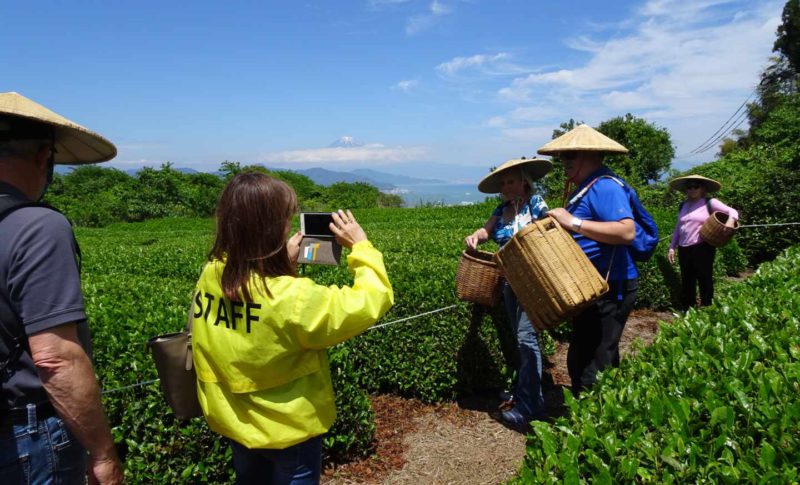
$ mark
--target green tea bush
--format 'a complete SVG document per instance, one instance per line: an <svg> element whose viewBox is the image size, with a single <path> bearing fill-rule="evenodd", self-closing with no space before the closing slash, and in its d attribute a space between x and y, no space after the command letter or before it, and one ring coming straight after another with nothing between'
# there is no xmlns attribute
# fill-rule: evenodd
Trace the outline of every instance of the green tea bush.
<svg viewBox="0 0 800 485"><path fill-rule="evenodd" d="M718 297L714 306L692 311L663 327L654 344L601 376L595 389L578 399L564 393L569 414L552 423L535 422L528 443L524 464L515 483L796 483L800 478L800 386L800 247L795 246L775 262L762 265L753 277Z"/></svg>
<svg viewBox="0 0 800 485"><path fill-rule="evenodd" d="M458 301L455 296L455 275L465 236L484 224L495 204L490 202L478 206L410 209L363 209L355 212L371 239L382 252L395 292L396 304L380 323L386 323L453 306L447 310L375 329L330 350L329 355L337 399L338 419L325 439L326 455L335 460L369 453L375 425L367 393L384 392L435 402L466 394L507 387L510 381L515 353L502 304L488 310ZM104 389L113 389L157 378L145 343L149 337L183 329L190 295L213 240L213 222L209 219L162 219L135 223L116 223L100 229L78 228L77 235L83 251L83 279L98 372ZM126 459L129 477L228 482L231 474L226 445L198 419L185 425L175 422L155 384L107 394L104 398L121 451ZM672 302L664 286L676 285L675 267L663 266L666 241L654 260L642 266L641 306L669 308ZM344 264L337 267L307 266L300 270L320 284L344 285L353 281ZM656 214L663 233L674 223L674 213ZM547 333L541 339L545 353L553 352L553 341ZM556 336L564 336L569 328L564 325ZM497 250L491 242L484 249Z"/></svg>

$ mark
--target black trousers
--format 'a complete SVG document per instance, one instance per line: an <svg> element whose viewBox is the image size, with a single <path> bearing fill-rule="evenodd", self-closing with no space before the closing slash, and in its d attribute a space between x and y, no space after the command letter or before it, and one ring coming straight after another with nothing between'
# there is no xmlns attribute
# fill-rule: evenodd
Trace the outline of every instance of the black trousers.
<svg viewBox="0 0 800 485"><path fill-rule="evenodd" d="M619 366L619 342L629 314L633 307L638 287L638 279L617 282L612 282L610 291L573 319L573 333L567 356L567 364L572 384L572 390L575 395L595 384L598 372L610 366Z"/></svg>
<svg viewBox="0 0 800 485"><path fill-rule="evenodd" d="M713 268L716 248L704 242L690 246L678 248L679 264L681 273L682 289L682 302L685 310L696 305L696 291L699 283L701 306L711 305L713 297Z"/></svg>

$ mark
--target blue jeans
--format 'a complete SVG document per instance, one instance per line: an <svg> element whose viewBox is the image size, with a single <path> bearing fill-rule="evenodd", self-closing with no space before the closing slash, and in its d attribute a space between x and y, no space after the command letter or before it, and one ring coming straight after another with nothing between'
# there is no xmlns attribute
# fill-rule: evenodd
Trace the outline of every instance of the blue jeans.
<svg viewBox="0 0 800 485"><path fill-rule="evenodd" d="M0 431L0 484L83 484L86 476L87 455L84 449L66 427L60 417L54 416L40 420L36 419L36 405L28 404L28 424L16 424Z"/></svg>
<svg viewBox="0 0 800 485"><path fill-rule="evenodd" d="M322 446L322 436L318 436L284 449L250 449L230 439L233 455L233 463L237 479L237 484L303 485L316 485L320 483Z"/></svg>
<svg viewBox="0 0 800 485"><path fill-rule="evenodd" d="M515 408L527 418L539 417L544 414L544 402L541 383L542 375L542 356L539 345L537 335L528 316L519 304L516 296L508 283L504 283L503 292L504 301L512 332L515 336L519 355L519 367L514 387Z"/></svg>

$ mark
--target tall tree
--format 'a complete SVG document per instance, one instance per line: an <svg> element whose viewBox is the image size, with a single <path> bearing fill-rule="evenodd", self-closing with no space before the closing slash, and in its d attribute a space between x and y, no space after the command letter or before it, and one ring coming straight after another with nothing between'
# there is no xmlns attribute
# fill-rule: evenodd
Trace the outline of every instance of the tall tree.
<svg viewBox="0 0 800 485"><path fill-rule="evenodd" d="M796 0L788 0L784 7L782 15L782 22L777 31L777 38L774 44L773 51L781 53L788 61L790 66L794 73L800 72L800 1Z"/></svg>
<svg viewBox="0 0 800 485"><path fill-rule="evenodd" d="M649 122L642 118L637 118L629 113L622 117L618 117L602 122L597 129L602 133L625 146L630 152L626 154L615 154L606 156L606 163L610 166L621 176L633 184L646 184L658 180L668 169L675 154L670 134L666 129Z"/></svg>

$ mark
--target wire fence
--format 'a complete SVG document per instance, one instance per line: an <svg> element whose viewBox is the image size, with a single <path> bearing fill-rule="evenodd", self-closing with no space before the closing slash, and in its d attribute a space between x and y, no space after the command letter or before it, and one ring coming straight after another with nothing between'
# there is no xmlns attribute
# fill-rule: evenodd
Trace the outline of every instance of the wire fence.
<svg viewBox="0 0 800 485"><path fill-rule="evenodd" d="M407 317L406 317L370 327L367 331L370 331L414 320L427 316L450 310L458 307L458 304L455 304ZM161 379L154 379L116 388L102 391L103 395L119 392L125 390L146 386L159 382ZM768 227L789 226L800 225L800 222L786 222L782 223L740 225L738 229L761 227ZM659 239L661 241L671 238L670 234Z"/></svg>
<svg viewBox="0 0 800 485"><path fill-rule="evenodd" d="M370 331L389 326L406 322L427 316L439 313L456 308L460 305L454 304L448 306L422 313L384 323L379 325L374 325L366 330ZM160 379L154 379L125 386L102 391L101 394L105 395L131 389L145 386L160 382Z"/></svg>

